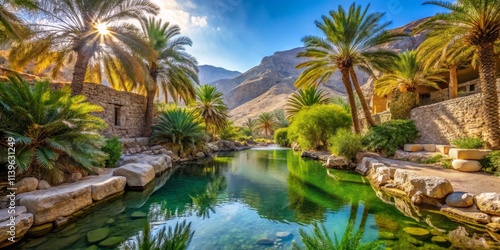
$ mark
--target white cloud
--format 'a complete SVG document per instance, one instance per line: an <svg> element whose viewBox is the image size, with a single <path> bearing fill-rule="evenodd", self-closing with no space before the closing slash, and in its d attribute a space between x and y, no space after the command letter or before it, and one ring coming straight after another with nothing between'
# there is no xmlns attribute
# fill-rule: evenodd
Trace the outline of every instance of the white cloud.
<svg viewBox="0 0 500 250"><path fill-rule="evenodd" d="M180 0L151 0L154 2L160 7L160 12L159 17L166 21L179 25L184 32L189 32L190 28L197 27L206 27L208 24L207 16L195 16L189 13L186 9L196 9L196 5L190 1L185 2Z"/></svg>

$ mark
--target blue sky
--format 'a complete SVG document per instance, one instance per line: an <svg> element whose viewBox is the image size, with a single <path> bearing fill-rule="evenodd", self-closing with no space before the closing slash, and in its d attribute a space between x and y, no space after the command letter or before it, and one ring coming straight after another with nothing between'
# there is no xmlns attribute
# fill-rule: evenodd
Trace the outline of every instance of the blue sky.
<svg viewBox="0 0 500 250"><path fill-rule="evenodd" d="M262 58L275 52L302 46L301 38L306 35L320 35L314 24L321 16L336 8L340 4L347 8L353 1L330 0L207 0L152 0L161 6L160 18L181 25L183 35L189 36L193 41L193 46L187 51L197 58L200 64L209 64L243 72L259 64ZM397 27L418 19L432 15L444 10L436 6L428 5L422 5L423 0L391 0L375 1L359 0L355 2L364 6L371 3L370 11L386 12L385 21L393 21L392 27Z"/></svg>

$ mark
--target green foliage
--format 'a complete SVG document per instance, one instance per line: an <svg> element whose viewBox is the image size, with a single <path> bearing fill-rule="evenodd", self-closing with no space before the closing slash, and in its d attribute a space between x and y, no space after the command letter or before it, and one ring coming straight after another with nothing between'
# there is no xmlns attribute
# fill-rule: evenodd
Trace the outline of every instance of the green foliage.
<svg viewBox="0 0 500 250"><path fill-rule="evenodd" d="M238 127L234 125L235 124L231 121L228 121L226 126L219 130L219 138L223 140L227 140L234 141L238 138L242 137L241 128Z"/></svg>
<svg viewBox="0 0 500 250"><path fill-rule="evenodd" d="M196 94L197 100L196 105L196 109L205 122L207 131L214 133L218 133L222 127L223 128L227 125L228 117L228 107L223 101L221 92L217 91L216 87L209 85L203 85L196 88Z"/></svg>
<svg viewBox="0 0 500 250"><path fill-rule="evenodd" d="M121 142L120 143L119 138L114 136L106 140L106 144L105 145L101 150L106 153L107 153L108 157L106 158L105 165L107 167L115 167L122 154L123 146Z"/></svg>
<svg viewBox="0 0 500 250"><path fill-rule="evenodd" d="M288 139L288 128L279 128L281 129L277 129L274 134L274 139L275 143L281 146L285 147L290 146L290 143Z"/></svg>
<svg viewBox="0 0 500 250"><path fill-rule="evenodd" d="M183 154L187 154L199 148L203 143L206 136L203 126L197 119L194 113L182 108L176 108L161 113L157 122L153 127L153 133L151 138L151 142L165 145L176 151L179 155Z"/></svg>
<svg viewBox="0 0 500 250"><path fill-rule="evenodd" d="M306 87L308 88L298 90L290 96L287 102L286 110L287 118L291 119L301 110L305 107L309 107L318 104L327 104L331 101L328 98L328 94L324 90L313 87Z"/></svg>
<svg viewBox="0 0 500 250"><path fill-rule="evenodd" d="M290 123L288 119L287 119L285 115L285 111L282 109L277 109L279 110L275 110L273 113L274 116L276 121L275 127L278 129L279 128L283 128L288 127Z"/></svg>
<svg viewBox="0 0 500 250"><path fill-rule="evenodd" d="M342 107L347 111L350 112L350 106L346 99L344 97L338 96L336 96L331 99L331 103L334 104L338 105ZM356 94L356 101L360 100L358 99ZM358 106L361 104L357 105Z"/></svg>
<svg viewBox="0 0 500 250"><path fill-rule="evenodd" d="M166 226L162 227L158 232L151 232L151 227L149 223L144 224L144 230L139 235L135 236L133 240L125 241L120 247L120 249L125 250L182 250L187 249L191 241L194 234L194 231L191 230L191 222L187 223L184 221L181 223L176 223L175 227L172 230L172 227L168 227L168 232Z"/></svg>
<svg viewBox="0 0 500 250"><path fill-rule="evenodd" d="M257 143L273 143L273 141L265 138L256 138L254 141Z"/></svg>
<svg viewBox="0 0 500 250"><path fill-rule="evenodd" d="M493 151L487 155L484 159L480 161L484 171L488 173L495 174L496 176L500 176L500 152L498 149L497 151Z"/></svg>
<svg viewBox="0 0 500 250"><path fill-rule="evenodd" d="M317 223L313 223L313 230L312 235L309 235L304 229L300 229L299 233L305 246L304 248L300 247L297 243L293 242L293 249L298 250L302 249L313 250L364 250L383 249L382 243L377 241L373 242L363 243L361 242L363 234L363 229L358 229L356 233L354 226L354 220L350 220L344 233L339 242L339 240L336 233L334 233L334 239L331 238L325 226Z"/></svg>
<svg viewBox="0 0 500 250"><path fill-rule="evenodd" d="M270 138L271 135L273 131L276 127L277 123L276 119L273 113L269 113L265 112L265 113L260 114L257 118L256 124L258 129L262 132L265 137Z"/></svg>
<svg viewBox="0 0 500 250"><path fill-rule="evenodd" d="M369 150L380 152L384 153L387 156L392 156L398 148L400 148L405 144L413 142L418 136L418 131L413 121L409 120L392 120L371 128L362 140L363 144Z"/></svg>
<svg viewBox="0 0 500 250"><path fill-rule="evenodd" d="M64 166L69 165L89 171L95 166L102 165L107 155L100 150L104 143L104 139L98 132L106 127L106 123L101 119L90 114L94 112L101 112L103 107L86 102L86 96L71 96L70 90L66 87L60 90L51 90L49 82L37 82L32 86L18 76L10 77L8 83L0 83L0 133L0 150L3 155L7 155L7 137L13 137L16 142L16 163L18 167L18 173L22 173L30 169L36 173L61 174Z"/></svg>
<svg viewBox="0 0 500 250"><path fill-rule="evenodd" d="M460 137L462 138L457 138L451 141L451 144L461 149L480 149L484 147L484 142L482 139L473 137Z"/></svg>
<svg viewBox="0 0 500 250"><path fill-rule="evenodd" d="M247 118L247 119L243 124L243 128L242 132L245 136L249 136L253 138L257 132L258 128L257 120L255 119Z"/></svg>
<svg viewBox="0 0 500 250"><path fill-rule="evenodd" d="M304 108L296 114L293 121L288 130L289 139L298 143L302 149L326 149L327 145L327 140L335 134L339 128L349 128L351 125L351 118L345 109L337 105L331 104L327 105L321 104Z"/></svg>
<svg viewBox="0 0 500 250"><path fill-rule="evenodd" d="M411 114L411 109L418 106L417 99L417 94L410 92L402 92L397 90L392 93L391 102L389 105L392 120L409 119Z"/></svg>
<svg viewBox="0 0 500 250"><path fill-rule="evenodd" d="M335 135L331 137L328 141L331 146L330 149L334 154L338 155L343 156L352 161L354 161L358 152L362 151L363 147L362 142L362 136L353 132L349 129L341 128L337 130Z"/></svg>
<svg viewBox="0 0 500 250"><path fill-rule="evenodd" d="M440 154L438 154L430 158L428 158L422 161L423 164L432 164L437 163L442 161L440 160L442 160L444 156Z"/></svg>

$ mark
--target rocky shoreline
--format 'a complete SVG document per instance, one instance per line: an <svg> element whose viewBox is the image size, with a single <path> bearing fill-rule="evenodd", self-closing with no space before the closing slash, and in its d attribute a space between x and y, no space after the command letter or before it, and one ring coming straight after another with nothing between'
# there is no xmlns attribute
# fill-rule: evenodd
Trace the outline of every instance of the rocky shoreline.
<svg viewBox="0 0 500 250"><path fill-rule="evenodd" d="M169 178L162 178L181 165L201 161L211 158L214 153L245 150L252 147L228 141L219 141L208 144L205 151L199 152L192 156L179 157L171 151L161 146L154 145L150 147L148 138L137 138L133 139L124 139L124 153L117 164L118 168L105 168L97 169L97 175L81 176L73 178L72 182L56 186L51 186L45 181L30 177L22 179L16 183L16 192L15 199L10 203L7 195L7 207L0 210L0 249L18 242L26 235L34 237L40 237L55 230L60 230L98 204L120 196L126 191L138 190L144 192L149 190L155 180L163 179L163 184ZM15 219L11 220L11 211L15 211ZM10 227L16 229L9 234Z"/></svg>

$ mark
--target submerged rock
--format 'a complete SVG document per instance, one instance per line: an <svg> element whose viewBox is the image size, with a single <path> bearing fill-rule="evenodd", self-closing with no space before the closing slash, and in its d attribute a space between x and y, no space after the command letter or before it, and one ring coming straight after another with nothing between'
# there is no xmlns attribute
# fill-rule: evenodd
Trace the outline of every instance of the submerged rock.
<svg viewBox="0 0 500 250"><path fill-rule="evenodd" d="M124 238L120 237L111 237L99 243L98 245L102 247L111 248L117 247L119 245L124 241Z"/></svg>
<svg viewBox="0 0 500 250"><path fill-rule="evenodd" d="M110 228L100 228L88 232L87 235L87 241L90 243L96 243L101 241L108 237L110 233Z"/></svg>
<svg viewBox="0 0 500 250"><path fill-rule="evenodd" d="M431 235L429 231L425 229L417 227L407 227L403 229L406 233L415 238L420 240L424 240L428 239Z"/></svg>
<svg viewBox="0 0 500 250"><path fill-rule="evenodd" d="M256 244L261 245L273 245L274 243L274 241L266 238L262 239L260 239L256 241Z"/></svg>
<svg viewBox="0 0 500 250"><path fill-rule="evenodd" d="M432 242L437 245L444 247L449 247L451 244L445 237L441 236L434 236L431 238L431 242Z"/></svg>
<svg viewBox="0 0 500 250"><path fill-rule="evenodd" d="M385 232L381 231L380 233L379 231L379 239L386 240L393 240L397 239L397 238L394 233L390 232Z"/></svg>
<svg viewBox="0 0 500 250"><path fill-rule="evenodd" d="M145 218L147 217L147 213L142 212L138 211L135 211L137 212L133 212L131 215L131 218Z"/></svg>
<svg viewBox="0 0 500 250"><path fill-rule="evenodd" d="M289 232L285 231L281 232L277 232L276 235L277 238L285 239L292 238L293 236L293 234Z"/></svg>

